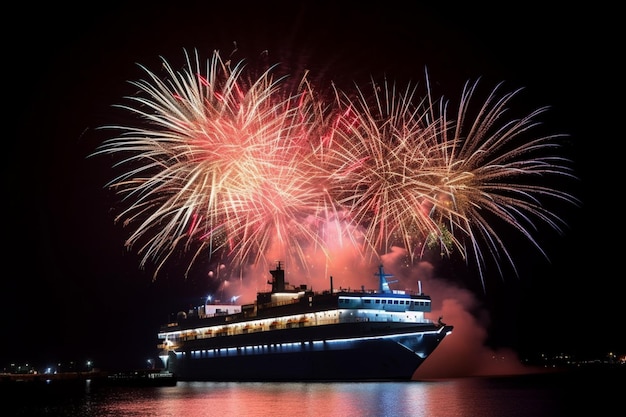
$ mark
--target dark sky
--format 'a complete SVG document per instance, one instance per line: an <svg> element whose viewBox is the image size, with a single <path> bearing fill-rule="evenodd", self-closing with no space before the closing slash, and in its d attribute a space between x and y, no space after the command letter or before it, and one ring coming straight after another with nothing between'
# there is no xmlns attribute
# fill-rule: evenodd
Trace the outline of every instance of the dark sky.
<svg viewBox="0 0 626 417"><path fill-rule="evenodd" d="M256 56L268 49L269 57L298 69L309 68L315 77L343 82L367 79L370 74L386 74L400 81L423 82L425 66L448 97L460 94L464 81L480 78L487 87L504 80L511 89L526 88L521 104L527 111L547 105L546 126L571 137L568 155L573 158L580 181L572 188L583 204L579 209L562 209L570 226L563 237L550 233L538 237L552 262L520 248L520 278L491 279L485 294L472 272L443 278L475 293L491 317L486 344L494 348L511 347L524 355L545 351L600 355L610 350L625 353L623 308L624 278L617 261L621 253L620 189L616 186L623 133L617 62L618 48L617 27L613 24L617 11L570 6L560 10L523 3L496 9L486 6L416 6L408 1L378 2L232 2L133 2L133 7L107 1L78 7L58 3L42 6L21 5L8 18L16 29L4 35L5 142L5 214L4 277L2 281L2 322L6 339L0 349L0 362L94 359L105 366L119 362L135 367L154 354L158 327L186 296L206 290L202 285L173 276L152 282L152 274L139 270L139 259L122 246L127 233L112 223L113 196L102 187L113 176L107 160L86 158L106 136L98 127L119 121L111 107L132 91L126 81L143 77L137 62L155 69L161 56L174 61L182 59L183 48L197 48L205 58L215 49L230 51L236 41L241 57Z"/></svg>

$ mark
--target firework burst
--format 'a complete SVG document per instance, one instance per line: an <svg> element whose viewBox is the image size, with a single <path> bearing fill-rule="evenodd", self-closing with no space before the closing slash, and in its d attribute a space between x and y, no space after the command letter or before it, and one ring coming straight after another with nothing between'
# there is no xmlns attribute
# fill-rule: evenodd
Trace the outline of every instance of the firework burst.
<svg viewBox="0 0 626 417"><path fill-rule="evenodd" d="M503 258L515 269L515 264L506 246L493 225L495 220L503 221L526 238L545 256L541 247L533 236L540 222L562 234L565 221L549 209L548 201L577 205L579 201L568 192L550 184L555 179L575 179L569 160L555 154L560 139L567 135L535 135L533 130L540 126L537 117L547 111L547 107L538 109L520 118L506 119L510 102L521 90L500 94L501 84L497 86L479 106L475 116L469 117L478 83L466 83L457 112L449 112L444 102L439 108L439 123L443 128L436 130L440 135L436 141L441 145L435 149L441 153L437 165L430 168L438 173L437 193L433 197L431 217L457 237L454 242L462 243L464 255L474 255L482 277L485 264L485 248L499 269Z"/></svg>
<svg viewBox="0 0 626 417"><path fill-rule="evenodd" d="M388 252L394 246L405 247L411 259L423 256L425 250L437 248L442 256L448 256L455 252L466 259L470 256L475 258L481 278L485 267L485 254L489 254L499 269L501 260L506 260L515 268L513 260L493 224L497 220L507 223L519 232L543 253L532 233L540 221L561 232L565 223L542 204L548 197L574 205L579 202L567 192L543 184L550 177L575 178L566 159L552 154L561 135L532 136L532 129L539 125L535 118L548 109L541 108L519 119L505 119L509 103L521 90L499 95L501 85L497 86L480 106L474 118L469 115L478 83L466 84L457 112L452 111L444 99L433 100L427 78L424 96L416 95L416 85L401 89L386 80L380 85L372 81L371 91L365 93L358 87L354 96L337 90L338 118L332 142L324 152L323 163L333 180L333 193L341 204L350 208L349 217L364 227L366 239L375 255Z"/></svg>
<svg viewBox="0 0 626 417"><path fill-rule="evenodd" d="M565 158L552 156L561 135L530 136L544 107L518 119L505 119L510 101L519 91L500 95L498 85L472 116L473 98L477 83L466 85L456 111L451 111L446 99L433 99L428 80L422 97L413 84L402 88L386 80L365 90L358 87L351 93L335 88L334 99L326 104L304 76L295 84L274 75L272 66L257 77L245 76L243 61L232 67L216 51L202 68L196 52L193 59L186 52L186 69L176 72L164 59L165 80L143 66L147 79L131 83L140 90L123 108L139 118L138 126L107 126L121 133L103 143L94 154L127 155L118 162L125 171L108 184L119 192L126 206L117 219L135 226L126 244L142 253L142 267L150 260L160 266L177 251L192 251L194 260L203 253L224 255L242 265L270 258L289 258L305 268L311 251L319 251L329 258L337 239L361 254L378 257L396 246L405 248L411 259L422 257L425 250L437 247L441 255L458 254L476 259L482 278L486 253L499 265L502 259L515 264L492 223L494 219L508 223L543 252L532 234L538 221L560 231L564 223L542 203L547 197L574 204L578 201L566 192L542 183L548 177L574 177Z"/></svg>
<svg viewBox="0 0 626 417"><path fill-rule="evenodd" d="M255 78L243 76L243 61L232 68L215 52L203 71L196 53L194 60L186 53L186 69L177 72L163 59L167 79L163 82L158 75L143 67L149 79L131 83L140 90L140 95L128 97L132 104L120 106L139 117L142 127L124 126L106 126L122 133L105 142L96 153L128 154L119 164L129 168L108 184L119 192L128 205L117 218L135 226L126 246L139 246L143 267L150 260L158 262L160 266L177 251L195 250L194 258L206 251L211 255L224 251L239 263L256 262L274 250L304 260L306 254L302 244L306 242L307 250L318 245L318 224L328 207L327 196L316 180L320 175L315 165L305 163L310 154L308 139L311 129L317 126L316 109L307 82L299 83L296 93L283 94L287 86L284 78L275 78L270 69Z"/></svg>
<svg viewBox="0 0 626 417"><path fill-rule="evenodd" d="M425 101L417 99L415 86L400 91L386 82L380 89L374 82L371 94L367 94L357 87L357 95L352 99L346 92L336 91L337 115L332 136L320 146L320 163L328 173L331 180L333 196L340 205L349 208L348 218L364 227L364 238L369 250L365 252L376 256L381 252L387 252L393 246L404 247L410 253L415 253L415 244L426 235L438 232L439 228L426 208L428 202L437 203L432 196L438 180L437 173L427 168L439 154L435 151L438 125L429 120L430 115L425 109Z"/></svg>

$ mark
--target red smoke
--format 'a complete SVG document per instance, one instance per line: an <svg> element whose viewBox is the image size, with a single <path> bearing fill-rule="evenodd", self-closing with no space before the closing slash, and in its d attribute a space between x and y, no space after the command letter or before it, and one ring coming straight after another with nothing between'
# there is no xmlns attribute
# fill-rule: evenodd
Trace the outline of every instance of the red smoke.
<svg viewBox="0 0 626 417"><path fill-rule="evenodd" d="M486 330L490 320L488 312L481 308L476 298L470 291L453 286L448 283L433 277L434 269L431 264L422 261L415 271L421 275L419 279L425 281L425 292L432 297L433 307L431 314L431 319L442 317L443 322L454 326L452 333L445 338L439 346L418 369L412 379L421 380L464 377L469 376L506 375L533 373L540 372L540 368L529 367L522 364L514 350L503 348L496 350L490 349L484 345L488 335ZM479 314L470 314L470 310Z"/></svg>

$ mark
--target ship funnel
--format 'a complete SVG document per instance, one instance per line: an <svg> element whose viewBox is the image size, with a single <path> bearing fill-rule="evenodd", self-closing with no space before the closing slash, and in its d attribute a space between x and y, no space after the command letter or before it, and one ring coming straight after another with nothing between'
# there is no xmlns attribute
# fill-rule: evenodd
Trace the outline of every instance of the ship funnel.
<svg viewBox="0 0 626 417"><path fill-rule="evenodd" d="M270 272L273 278L273 280L267 283L272 285L272 291L273 293L277 292L281 292L285 291L285 282L284 271L281 266L281 262L279 261L275 270L271 270Z"/></svg>

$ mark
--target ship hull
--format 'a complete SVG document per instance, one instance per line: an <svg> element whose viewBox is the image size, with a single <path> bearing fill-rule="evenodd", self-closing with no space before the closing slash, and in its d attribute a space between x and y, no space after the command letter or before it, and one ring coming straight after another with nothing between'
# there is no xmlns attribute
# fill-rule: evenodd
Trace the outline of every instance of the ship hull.
<svg viewBox="0 0 626 417"><path fill-rule="evenodd" d="M220 337L209 340L197 340L178 351L169 351L167 368L181 381L391 381L410 380L417 369L442 340L450 329L434 325L390 325L384 326L360 323L352 326L323 326L322 332L318 329L295 329L272 332L273 344L253 334L241 338L234 344L237 338L229 337ZM252 343L255 339L262 343Z"/></svg>

